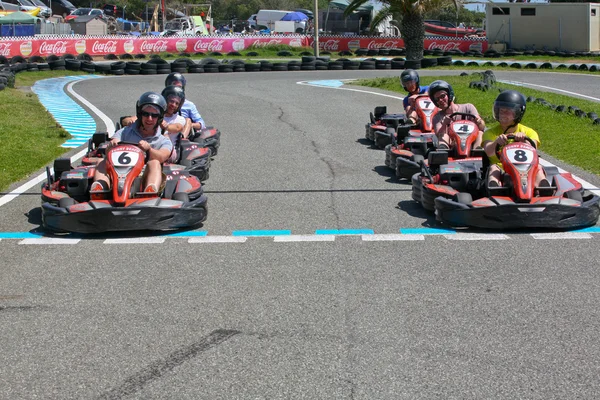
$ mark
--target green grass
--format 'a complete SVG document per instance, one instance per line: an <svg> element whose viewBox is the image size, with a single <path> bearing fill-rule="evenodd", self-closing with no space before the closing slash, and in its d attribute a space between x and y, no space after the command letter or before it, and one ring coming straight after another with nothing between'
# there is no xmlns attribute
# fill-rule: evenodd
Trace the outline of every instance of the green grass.
<svg viewBox="0 0 600 400"><path fill-rule="evenodd" d="M537 103L529 102L522 123L537 131L541 140L541 145L540 149L553 157L596 174L600 174L600 125L593 125L589 118L579 118L571 114L557 112ZM443 79L450 83L455 91L457 103L470 103L474 104L489 128L497 124L492 115L492 105L498 93L497 88L486 92L468 87L470 81L481 80L476 76L444 76L442 77L422 77L421 85L426 85L437 79ZM557 94L503 84L497 84L498 88L512 89L517 90L525 95L544 99L552 104L558 105L575 106L587 112L594 112L600 115L600 104ZM356 85L380 88L405 94L397 77L366 79L355 81Z"/></svg>
<svg viewBox="0 0 600 400"><path fill-rule="evenodd" d="M58 126L52 117L39 102L37 96L31 92L25 87L33 85L36 80L61 76L78 74L71 71L53 71L49 72L23 72L16 75L16 89L8 88L0 92L0 191L5 191L11 183L23 179L33 172L48 164L65 152L65 149L59 146L71 137L65 130Z"/></svg>

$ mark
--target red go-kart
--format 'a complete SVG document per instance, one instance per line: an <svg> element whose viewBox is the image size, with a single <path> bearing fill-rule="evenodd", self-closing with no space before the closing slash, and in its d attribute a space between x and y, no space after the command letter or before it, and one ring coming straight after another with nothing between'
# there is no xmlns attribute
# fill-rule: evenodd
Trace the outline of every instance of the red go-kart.
<svg viewBox="0 0 600 400"><path fill-rule="evenodd" d="M370 122L365 127L366 130L365 135L366 139L374 142L374 146L382 149L386 146L392 143L392 134L395 133L397 127L406 124L406 116L404 113L388 114L386 106L379 106L375 108L373 113L370 113Z"/></svg>
<svg viewBox="0 0 600 400"><path fill-rule="evenodd" d="M392 135L392 143L385 148L386 155L385 160L385 165L397 172L397 159L402 158L410 159L417 154L422 156L426 155L428 151L437 147L437 138L433 131L433 117L439 110L433 103L427 95L419 95L415 101L415 109L417 113L419 121L419 125L411 125L399 126L395 135Z"/></svg>
<svg viewBox="0 0 600 400"><path fill-rule="evenodd" d="M47 182L42 185L42 226L49 230L59 232L94 233L112 231L147 230L169 230L196 226L205 220L207 215L207 200L200 182L197 178L182 170L175 171L163 170L163 182L158 193L144 193L142 172L145 166L146 153L135 144L122 142L116 146L109 148L106 153L106 171L112 183L111 189L91 194L89 189L92 184L96 165L83 165L73 169L69 159L57 159L54 163L54 175L47 168Z"/></svg>
<svg viewBox="0 0 600 400"><path fill-rule="evenodd" d="M555 229L572 229L595 225L600 215L599 197L588 191L583 189L581 184L568 173L560 173L556 167L548 167L544 169L551 187L534 188L535 177L541 167L535 145L531 139L527 138L527 142L515 142L507 144L502 150L496 149L505 172L504 186L498 187L485 187L485 196L474 200L471 194L464 192L458 192L450 199L440 196L435 199L436 220L452 226L466 226L491 229L548 228ZM487 184L485 174L481 179ZM514 135L508 135L509 139L514 139Z"/></svg>

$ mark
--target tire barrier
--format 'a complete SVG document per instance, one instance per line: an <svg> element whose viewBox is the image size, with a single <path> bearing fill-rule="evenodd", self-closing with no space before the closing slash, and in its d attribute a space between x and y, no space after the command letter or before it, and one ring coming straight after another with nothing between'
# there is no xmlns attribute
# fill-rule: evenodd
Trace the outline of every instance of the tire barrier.
<svg viewBox="0 0 600 400"><path fill-rule="evenodd" d="M483 60L455 60L450 62L450 64L440 64L439 59L438 60L438 65L472 66L479 67L488 67L492 66L499 67L508 67L518 69L565 69L583 71L596 72L600 70L600 62L595 64L589 63L563 63L543 62L521 61L512 61L494 60L494 61L482 59Z"/></svg>

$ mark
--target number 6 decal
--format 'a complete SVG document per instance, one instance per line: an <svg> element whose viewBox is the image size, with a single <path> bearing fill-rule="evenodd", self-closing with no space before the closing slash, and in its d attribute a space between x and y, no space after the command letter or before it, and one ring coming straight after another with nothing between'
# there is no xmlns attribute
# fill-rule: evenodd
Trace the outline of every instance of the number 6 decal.
<svg viewBox="0 0 600 400"><path fill-rule="evenodd" d="M138 161L139 155L138 153L126 151L115 151L111 153L111 161L114 166L118 166L122 167L135 165Z"/></svg>

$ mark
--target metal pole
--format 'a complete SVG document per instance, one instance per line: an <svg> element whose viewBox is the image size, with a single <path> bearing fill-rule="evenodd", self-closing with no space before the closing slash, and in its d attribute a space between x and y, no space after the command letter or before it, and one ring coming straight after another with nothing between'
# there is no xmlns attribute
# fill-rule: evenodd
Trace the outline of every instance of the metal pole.
<svg viewBox="0 0 600 400"><path fill-rule="evenodd" d="M313 26L314 32L314 53L317 58L319 55L319 34L318 13L318 0L314 0L314 9L313 16L314 22Z"/></svg>

